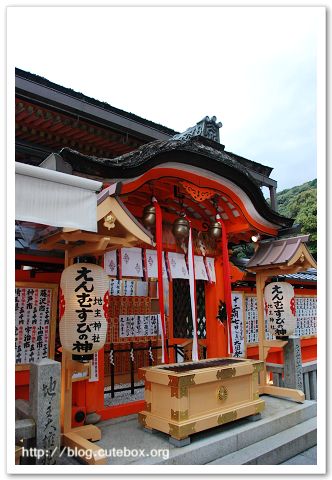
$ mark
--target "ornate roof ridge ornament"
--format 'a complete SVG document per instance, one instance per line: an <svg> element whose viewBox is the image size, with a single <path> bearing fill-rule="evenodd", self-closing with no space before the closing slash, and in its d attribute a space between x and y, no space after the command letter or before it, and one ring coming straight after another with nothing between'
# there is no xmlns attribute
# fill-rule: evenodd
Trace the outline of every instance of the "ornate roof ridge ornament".
<svg viewBox="0 0 332 480"><path fill-rule="evenodd" d="M178 140L186 140L198 136L202 136L214 141L220 143L219 129L222 127L222 123L215 120L217 120L216 116L208 117L210 116L206 116L194 126L189 128L185 131L181 133L174 135L171 139Z"/></svg>

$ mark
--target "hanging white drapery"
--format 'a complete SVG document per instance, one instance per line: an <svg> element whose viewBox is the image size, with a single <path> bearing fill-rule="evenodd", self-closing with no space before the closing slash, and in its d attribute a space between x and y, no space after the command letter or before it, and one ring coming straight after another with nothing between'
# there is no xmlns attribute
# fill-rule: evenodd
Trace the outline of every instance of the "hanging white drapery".
<svg viewBox="0 0 332 480"><path fill-rule="evenodd" d="M194 259L195 265L195 279L198 280L202 280L207 281L209 280L204 262L204 257L195 255Z"/></svg>
<svg viewBox="0 0 332 480"><path fill-rule="evenodd" d="M180 278L185 279L189 279L188 271L186 262L184 254L171 252L167 252L168 258L168 260L172 279Z"/></svg>
<svg viewBox="0 0 332 480"><path fill-rule="evenodd" d="M216 282L215 267L214 262L215 264L215 259L210 257L206 257L206 263L208 271L209 276L211 280L211 282L215 283Z"/></svg>
<svg viewBox="0 0 332 480"><path fill-rule="evenodd" d="M104 255L104 268L107 275L113 276L117 276L118 272L117 263L117 252L118 251L115 250L107 252Z"/></svg>
<svg viewBox="0 0 332 480"><path fill-rule="evenodd" d="M16 162L15 169L15 220L24 221L58 227L65 227L95 232L97 231L97 196L95 192L102 188L102 183L96 181L59 172Z"/></svg>
<svg viewBox="0 0 332 480"><path fill-rule="evenodd" d="M146 250L146 260L147 274L148 278L158 278L158 274L157 255L157 250L147 249ZM165 261L164 252L163 251L162 264L162 270L163 278L168 278L167 273Z"/></svg>
<svg viewBox="0 0 332 480"><path fill-rule="evenodd" d="M131 247L133 248L121 248L121 255L122 277L143 277L143 267L142 252L142 248Z"/></svg>

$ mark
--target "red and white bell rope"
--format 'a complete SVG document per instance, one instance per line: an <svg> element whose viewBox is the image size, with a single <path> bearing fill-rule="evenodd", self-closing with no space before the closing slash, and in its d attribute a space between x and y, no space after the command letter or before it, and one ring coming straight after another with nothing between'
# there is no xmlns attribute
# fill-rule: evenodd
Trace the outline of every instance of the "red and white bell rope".
<svg viewBox="0 0 332 480"><path fill-rule="evenodd" d="M195 270L194 254L192 238L192 230L190 221L187 217L190 227L189 231L188 248L188 265L189 281L190 291L191 307L193 327L193 335L192 358L193 362L198 360L198 350L197 327L197 310L196 293Z"/></svg>
<svg viewBox="0 0 332 480"><path fill-rule="evenodd" d="M166 346L166 334L165 321L164 298L163 282L162 259L163 254L162 249L163 246L162 241L162 212L157 200L154 196L152 201L156 211L156 237L157 253L158 275L158 280L159 302L160 306L161 328L162 352L162 363L169 363L168 352Z"/></svg>
<svg viewBox="0 0 332 480"><path fill-rule="evenodd" d="M228 251L228 247L226 231L225 225L219 214L217 214L216 219L220 224L222 228L222 249L223 271L224 295L224 300L226 305L227 321L228 333L227 337L228 345L228 354L233 354L233 347L231 326L232 314L232 309L231 286L231 277L229 260Z"/></svg>

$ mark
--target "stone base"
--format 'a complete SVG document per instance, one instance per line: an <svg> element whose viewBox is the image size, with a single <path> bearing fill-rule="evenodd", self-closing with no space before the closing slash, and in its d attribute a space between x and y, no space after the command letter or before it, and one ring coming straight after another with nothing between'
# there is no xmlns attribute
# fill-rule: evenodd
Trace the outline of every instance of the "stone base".
<svg viewBox="0 0 332 480"><path fill-rule="evenodd" d="M175 446L176 447L183 447L189 445L191 441L190 438L191 437L188 437L184 439L179 440L175 438L171 437L169 437L169 443Z"/></svg>
<svg viewBox="0 0 332 480"><path fill-rule="evenodd" d="M89 425L90 424L94 424L98 423L101 419L101 415L99 415L95 412L94 412L86 415L86 417L85 424Z"/></svg>
<svg viewBox="0 0 332 480"><path fill-rule="evenodd" d="M153 434L157 432L157 431L156 429L144 427L143 430L148 433Z"/></svg>
<svg viewBox="0 0 332 480"><path fill-rule="evenodd" d="M262 416L261 413L256 413L258 414L252 415L247 417L247 420L251 422L255 422L261 420Z"/></svg>

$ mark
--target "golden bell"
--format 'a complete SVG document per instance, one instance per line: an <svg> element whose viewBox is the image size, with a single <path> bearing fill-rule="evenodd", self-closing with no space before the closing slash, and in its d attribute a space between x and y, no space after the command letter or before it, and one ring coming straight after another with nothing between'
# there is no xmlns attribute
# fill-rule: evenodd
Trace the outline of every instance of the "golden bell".
<svg viewBox="0 0 332 480"><path fill-rule="evenodd" d="M154 205L151 204L144 207L142 221L144 225L147 229L151 229L155 226L156 218L156 210Z"/></svg>
<svg viewBox="0 0 332 480"><path fill-rule="evenodd" d="M189 236L189 230L190 228L188 220L183 217L179 217L173 222L172 232L175 238L179 239L183 239Z"/></svg>
<svg viewBox="0 0 332 480"><path fill-rule="evenodd" d="M222 233L222 228L221 224L217 221L215 221L210 224L208 232L210 237L215 239L219 239L221 237Z"/></svg>

